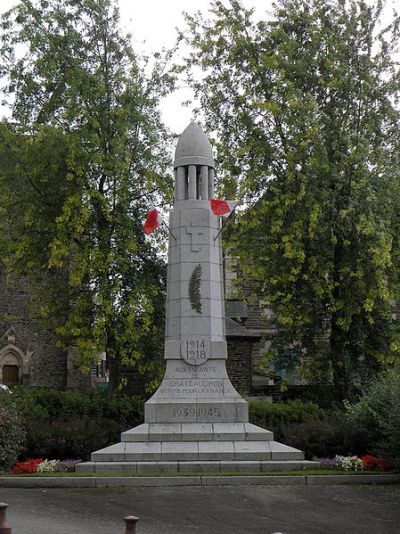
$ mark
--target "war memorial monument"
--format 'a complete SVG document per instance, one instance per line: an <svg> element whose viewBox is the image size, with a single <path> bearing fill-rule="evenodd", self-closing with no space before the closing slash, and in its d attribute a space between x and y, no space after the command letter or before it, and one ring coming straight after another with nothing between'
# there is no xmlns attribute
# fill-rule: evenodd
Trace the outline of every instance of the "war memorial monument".
<svg viewBox="0 0 400 534"><path fill-rule="evenodd" d="M214 163L210 142L199 126L192 122L179 138L175 154L175 202L170 215L170 233L168 259L165 347L166 370L162 383L155 393L145 404L145 423L122 433L121 442L92 453L90 461L78 466L79 471L104 472L152 473L163 472L179 473L200 472L256 472L300 468L314 463L305 461L302 451L274 441L273 433L248 422L248 404L233 387L226 371L227 347L225 336L225 319L221 243L218 234L220 227L219 217L211 211L209 200L214 198Z"/></svg>

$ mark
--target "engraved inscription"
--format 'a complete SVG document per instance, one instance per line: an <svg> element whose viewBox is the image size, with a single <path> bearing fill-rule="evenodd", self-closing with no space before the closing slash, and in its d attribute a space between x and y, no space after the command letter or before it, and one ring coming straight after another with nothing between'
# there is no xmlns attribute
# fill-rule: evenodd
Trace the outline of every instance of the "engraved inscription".
<svg viewBox="0 0 400 534"><path fill-rule="evenodd" d="M200 365L207 361L210 356L210 342L207 338L199 336L187 337L182 339L181 346L181 356L188 364L196 366Z"/></svg>
<svg viewBox="0 0 400 534"><path fill-rule="evenodd" d="M194 409L196 408L181 407L183 408L172 408L172 417L193 417L195 416L200 417L216 417L216 418L221 416L221 412L220 408L200 408Z"/></svg>
<svg viewBox="0 0 400 534"><path fill-rule="evenodd" d="M201 367L198 369L194 371L191 369L186 367L177 367L173 370L177 373L192 374L193 372L197 373L202 373L209 374L216 373L217 368L215 367Z"/></svg>
<svg viewBox="0 0 400 534"><path fill-rule="evenodd" d="M171 397L194 397L202 395L205 396L222 396L224 393L224 383L222 379L195 379L176 379L164 380L159 390L159 393L164 396Z"/></svg>

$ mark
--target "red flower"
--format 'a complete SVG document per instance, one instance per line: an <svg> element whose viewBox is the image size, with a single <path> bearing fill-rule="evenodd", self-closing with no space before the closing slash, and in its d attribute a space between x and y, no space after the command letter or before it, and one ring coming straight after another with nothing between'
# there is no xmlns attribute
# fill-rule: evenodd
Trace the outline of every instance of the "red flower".
<svg viewBox="0 0 400 534"><path fill-rule="evenodd" d="M43 460L39 458L40 459L29 459L25 461L21 462L17 462L13 467L11 471L12 474L33 473L37 472L38 465L43 462Z"/></svg>
<svg viewBox="0 0 400 534"><path fill-rule="evenodd" d="M366 455L361 457L364 467L365 470L378 471L384 471L387 469L387 465L385 461L385 460L376 457L372 455Z"/></svg>

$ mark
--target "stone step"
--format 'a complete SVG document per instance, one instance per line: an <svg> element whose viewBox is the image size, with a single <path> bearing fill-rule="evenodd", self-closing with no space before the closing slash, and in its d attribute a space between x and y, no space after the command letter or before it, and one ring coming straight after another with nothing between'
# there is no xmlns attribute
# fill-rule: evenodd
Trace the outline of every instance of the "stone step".
<svg viewBox="0 0 400 534"><path fill-rule="evenodd" d="M144 423L121 434L121 438L122 442L167 442L194 441L198 442L203 441L273 441L273 433L250 423Z"/></svg>
<svg viewBox="0 0 400 534"><path fill-rule="evenodd" d="M242 473L262 473L278 471L288 471L319 467L319 463L305 460L277 460L273 461L267 460L242 461L222 460L220 461L185 461L153 462L88 462L76 465L76 470L80 472L97 473L154 474L173 473L177 474L202 473L219 473L223 474Z"/></svg>
<svg viewBox="0 0 400 534"><path fill-rule="evenodd" d="M90 460L104 462L137 462L149 461L153 462L178 461L218 461L225 460L229 461L256 460L304 460L303 454L300 450L272 441L171 441L163 442L159 441L133 442L121 442L92 453Z"/></svg>

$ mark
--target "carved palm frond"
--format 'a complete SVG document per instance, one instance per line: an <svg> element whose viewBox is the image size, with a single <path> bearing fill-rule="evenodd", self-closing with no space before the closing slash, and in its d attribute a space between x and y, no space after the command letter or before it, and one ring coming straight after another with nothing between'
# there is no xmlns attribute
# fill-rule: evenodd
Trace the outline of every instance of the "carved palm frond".
<svg viewBox="0 0 400 534"><path fill-rule="evenodd" d="M190 278L189 283L188 289L191 306L196 312L200 314L202 313L201 308L201 295L200 291L202 270L200 264L195 266L195 267Z"/></svg>

